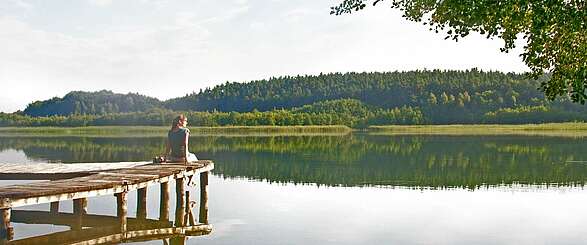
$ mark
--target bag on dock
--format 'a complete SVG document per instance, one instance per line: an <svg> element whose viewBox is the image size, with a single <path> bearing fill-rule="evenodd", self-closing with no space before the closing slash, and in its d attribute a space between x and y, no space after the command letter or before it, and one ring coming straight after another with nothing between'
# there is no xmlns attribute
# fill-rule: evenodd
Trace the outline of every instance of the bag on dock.
<svg viewBox="0 0 587 245"><path fill-rule="evenodd" d="M165 156L157 156L153 158L153 163L163 163L167 162L167 160Z"/></svg>

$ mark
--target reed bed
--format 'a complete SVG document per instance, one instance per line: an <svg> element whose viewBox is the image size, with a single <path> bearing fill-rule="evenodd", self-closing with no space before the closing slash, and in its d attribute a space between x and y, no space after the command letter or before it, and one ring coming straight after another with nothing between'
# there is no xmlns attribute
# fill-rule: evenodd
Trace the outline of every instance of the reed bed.
<svg viewBox="0 0 587 245"><path fill-rule="evenodd" d="M371 126L367 129L370 134L411 134L434 135L526 135L549 136L587 137L587 123L572 122L574 123L556 123L534 124L509 125L501 124L479 124L437 125L399 125L377 126Z"/></svg>

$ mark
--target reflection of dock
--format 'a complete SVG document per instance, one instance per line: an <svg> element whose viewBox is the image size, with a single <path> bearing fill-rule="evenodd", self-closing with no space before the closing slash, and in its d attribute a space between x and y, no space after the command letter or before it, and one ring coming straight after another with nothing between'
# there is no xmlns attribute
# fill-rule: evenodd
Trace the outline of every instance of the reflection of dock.
<svg viewBox="0 0 587 245"><path fill-rule="evenodd" d="M113 243L165 238L207 234L212 230L208 223L208 175L215 165L210 161L198 161L190 164L149 164L121 169L60 172L45 173L46 179L53 179L60 174L78 174L79 177L0 187L0 208L2 220L0 224L1 242L6 242L12 239L13 229L11 225L11 213L15 222L32 223L49 221L70 226L72 230L48 235L8 242L12 244L32 244L41 243L47 239L56 243L68 243L77 242L82 237L88 237L88 244ZM117 198L117 217L87 215L87 197L114 194ZM190 201L189 193L184 188L184 179L189 178L200 173L200 199L199 224L196 224L192 209L194 203ZM160 213L158 221L147 219L147 186L158 183L161 185L160 202ZM175 179L176 187L176 195L175 226L169 224L169 190L168 181ZM137 219L127 219L127 192L137 190ZM23 170L14 165L13 173L0 176L4 179L22 179L32 174L39 180L43 175L30 171ZM50 212L16 211L11 208L42 203L51 203ZM73 214L59 213L59 201L73 200ZM108 227L97 223L114 220L116 225ZM39 219L44 216L48 219ZM70 236L73 240L68 240Z"/></svg>
<svg viewBox="0 0 587 245"><path fill-rule="evenodd" d="M147 219L131 218L127 218L127 230L122 232L118 224L118 217L105 216L101 215L84 215L82 224L83 230L75 229L34 237L11 241L7 243L12 245L29 244L110 244L126 242L135 242L170 238L176 240L180 240L187 236L197 236L209 234L212 229L210 225L204 224L185 225L181 227L174 227L172 222L166 221ZM32 211L12 210L12 219L14 222L27 224L46 224L61 225L75 227L77 224L77 218L75 214L62 213L56 214L44 211Z"/></svg>

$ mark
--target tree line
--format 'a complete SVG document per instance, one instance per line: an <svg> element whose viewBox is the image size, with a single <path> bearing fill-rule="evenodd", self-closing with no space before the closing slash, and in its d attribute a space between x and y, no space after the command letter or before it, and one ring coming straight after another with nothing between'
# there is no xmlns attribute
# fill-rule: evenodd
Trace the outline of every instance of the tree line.
<svg viewBox="0 0 587 245"><path fill-rule="evenodd" d="M549 77L530 79L520 74L482 71L473 69L465 71L450 71L432 70L401 72L335 73L312 76L286 76L242 83L230 82L181 97L163 101L137 94L115 94L110 91L88 92L74 91L61 98L31 103L24 111L12 114L0 114L0 126L73 126L96 125L167 125L174 115L183 112L200 126L253 125L346 125L352 127L362 127L370 125L403 124L504 123L530 123L576 121L586 121L586 106L572 103L568 96L549 101L537 88Z"/></svg>

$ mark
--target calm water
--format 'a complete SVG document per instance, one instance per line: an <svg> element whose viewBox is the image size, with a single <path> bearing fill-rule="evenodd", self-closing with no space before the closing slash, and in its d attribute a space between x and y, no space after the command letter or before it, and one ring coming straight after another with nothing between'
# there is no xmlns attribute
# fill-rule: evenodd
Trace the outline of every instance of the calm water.
<svg viewBox="0 0 587 245"><path fill-rule="evenodd" d="M201 158L214 160L216 167L210 179L210 223L215 227L210 235L189 238L188 243L209 244L490 244L583 244L587 239L587 193L583 188L587 175L587 139L528 136L374 136L355 134L339 136L191 137L190 150ZM17 137L1 136L0 141L0 159L4 162L34 163L41 162L102 162L147 160L164 150L164 138L54 137ZM15 224L15 240L67 230L68 226ZM115 197L89 198L89 214L116 215ZM153 186L148 193L148 218L158 219L158 186ZM129 196L129 215L134 216L136 196L133 192ZM48 210L48 204L19 208L30 210ZM62 210L71 212L71 202L61 202ZM163 244L162 240L151 240L146 244ZM16 181L0 181L0 185L12 184ZM189 187L195 194L199 187ZM172 191L171 206L175 205Z"/></svg>

